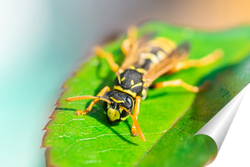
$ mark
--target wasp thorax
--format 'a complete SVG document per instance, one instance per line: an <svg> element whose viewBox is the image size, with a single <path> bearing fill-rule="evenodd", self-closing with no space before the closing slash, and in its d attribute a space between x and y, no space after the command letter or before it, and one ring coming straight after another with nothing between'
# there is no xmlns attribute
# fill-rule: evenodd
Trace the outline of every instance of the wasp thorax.
<svg viewBox="0 0 250 167"><path fill-rule="evenodd" d="M108 120L111 122L117 122L125 120L129 115L129 113L128 113L121 108L120 107L120 106L124 107L129 111L131 112L133 110L134 102L133 98L130 96L122 92L112 90L112 91L107 92L104 96L106 98L110 100L111 102L110 104L104 101L103 102L103 107L107 116Z"/></svg>

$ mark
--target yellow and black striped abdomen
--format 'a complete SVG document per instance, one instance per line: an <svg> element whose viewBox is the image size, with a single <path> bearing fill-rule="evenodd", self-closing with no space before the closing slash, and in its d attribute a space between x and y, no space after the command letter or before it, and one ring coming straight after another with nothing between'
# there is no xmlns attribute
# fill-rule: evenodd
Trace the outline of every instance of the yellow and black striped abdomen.
<svg viewBox="0 0 250 167"><path fill-rule="evenodd" d="M152 67L158 64L161 60L165 59L168 54L168 53L161 48L159 47L150 47L148 52L145 52L141 53L140 58L140 60L133 65L138 68L142 68L146 71L147 71Z"/></svg>
<svg viewBox="0 0 250 167"><path fill-rule="evenodd" d="M134 98L137 96L141 96L143 100L144 99L146 98L148 87L147 89L146 84L144 80L144 76L147 72L169 56L173 51L176 47L174 43L170 40L161 38L156 39L148 42L148 45L143 49L144 51L139 54L139 58L137 62L136 62L131 66L127 69L123 71L118 74L115 80L114 89L125 93L128 94Z"/></svg>

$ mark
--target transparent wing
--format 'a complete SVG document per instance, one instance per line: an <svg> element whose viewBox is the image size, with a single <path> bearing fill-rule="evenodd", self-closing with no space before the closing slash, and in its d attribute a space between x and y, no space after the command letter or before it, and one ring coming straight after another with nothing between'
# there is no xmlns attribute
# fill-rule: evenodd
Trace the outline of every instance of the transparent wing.
<svg viewBox="0 0 250 167"><path fill-rule="evenodd" d="M120 68L120 69L125 70L130 66L136 63L140 58L140 54L144 51L145 51L146 48L149 40L152 38L152 34L148 34L143 37L138 39L133 45L131 49L131 51L125 58Z"/></svg>
<svg viewBox="0 0 250 167"><path fill-rule="evenodd" d="M189 47L189 43L185 42L179 46L170 54L163 60L158 64L149 70L144 76L144 78L146 81L147 86L150 86L155 79L156 79L162 75L166 73L170 70L175 66L177 62L182 61L186 59L187 59L190 46Z"/></svg>

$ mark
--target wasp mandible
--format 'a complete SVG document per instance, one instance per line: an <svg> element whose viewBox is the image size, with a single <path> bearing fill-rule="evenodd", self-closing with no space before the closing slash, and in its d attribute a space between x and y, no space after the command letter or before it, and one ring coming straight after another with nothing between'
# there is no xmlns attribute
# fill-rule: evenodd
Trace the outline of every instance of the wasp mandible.
<svg viewBox="0 0 250 167"><path fill-rule="evenodd" d="M112 91L107 85L95 96L80 96L68 98L65 101L71 101L87 99L94 99L84 111L80 110L75 111L77 115L87 114L98 101L103 101L103 107L110 123L124 121L130 115L133 121L131 129L131 134L135 137L138 133L140 137L145 142L145 138L137 121L139 114L140 102L146 98L149 86L156 89L166 87L175 87L180 86L191 92L196 93L202 90L204 86L199 87L190 85L180 79L168 81L160 82L153 84L153 81L162 75L175 73L181 70L193 67L202 67L210 64L218 60L223 56L223 52L221 49L217 49L210 54L198 60L188 60L189 44L186 42L178 45L173 41L164 37L159 37L152 39L145 37L137 38L137 29L135 26L131 26L127 31L127 38L122 43L121 50L125 57L125 58L121 66L115 63L112 53L105 52L101 47L95 47L94 50L97 55L106 59L112 71L116 73L116 77L114 81L114 86Z"/></svg>

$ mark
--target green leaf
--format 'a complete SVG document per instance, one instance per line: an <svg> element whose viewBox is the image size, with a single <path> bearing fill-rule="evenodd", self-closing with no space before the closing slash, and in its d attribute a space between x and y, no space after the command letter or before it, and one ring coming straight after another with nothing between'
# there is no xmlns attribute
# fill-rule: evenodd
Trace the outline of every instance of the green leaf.
<svg viewBox="0 0 250 167"><path fill-rule="evenodd" d="M179 43L188 40L191 45L190 59L198 59L210 53L217 48L223 49L225 53L224 57L215 63L206 67L184 70L172 75L159 77L155 82L176 79L182 79L189 84L194 85L200 85L207 80L213 81L211 85L205 92L197 94L188 92L182 88L174 88L150 89L146 100L142 101L140 109L140 115L138 121L146 138L146 142L141 141L140 137L132 137L130 131L132 122L130 118L116 126L111 126L104 115L101 104L96 105L88 115L78 116L74 114L75 110L84 110L90 102L90 100L69 102L64 101L66 98L75 96L86 95L95 95L105 86L112 86L115 76L104 59L96 57L93 57L82 66L78 70L64 85L65 90L58 101L58 105L53 114L51 120L46 126L47 131L43 141L43 146L47 148L46 154L47 164L58 166L81 166L85 165L94 166L114 166L118 165L123 166L131 166L135 165L142 166L183 166L202 166L210 159L216 155L216 148L212 140L201 137L192 138L192 136L246 85L250 82L249 69L250 71L250 58L246 59L250 49L250 26L245 26L221 32L206 32L196 31L186 28L170 26L160 22L149 22L141 26L139 30L140 35L151 33L156 33L156 36L169 38ZM124 58L120 50L121 43L125 36L105 46L105 50L113 53L116 61L120 64Z"/></svg>
<svg viewBox="0 0 250 167"><path fill-rule="evenodd" d="M189 167L198 166L202 166L210 159L215 158L217 148L215 143L208 136L196 136L193 138L192 136L222 108L238 93L250 82L250 56L239 64L227 67L226 69L218 70L202 79L203 81L208 80L214 81L208 91L203 92L197 95L191 107L187 112L161 139L140 162L138 166L162 166L163 163L167 166Z"/></svg>

